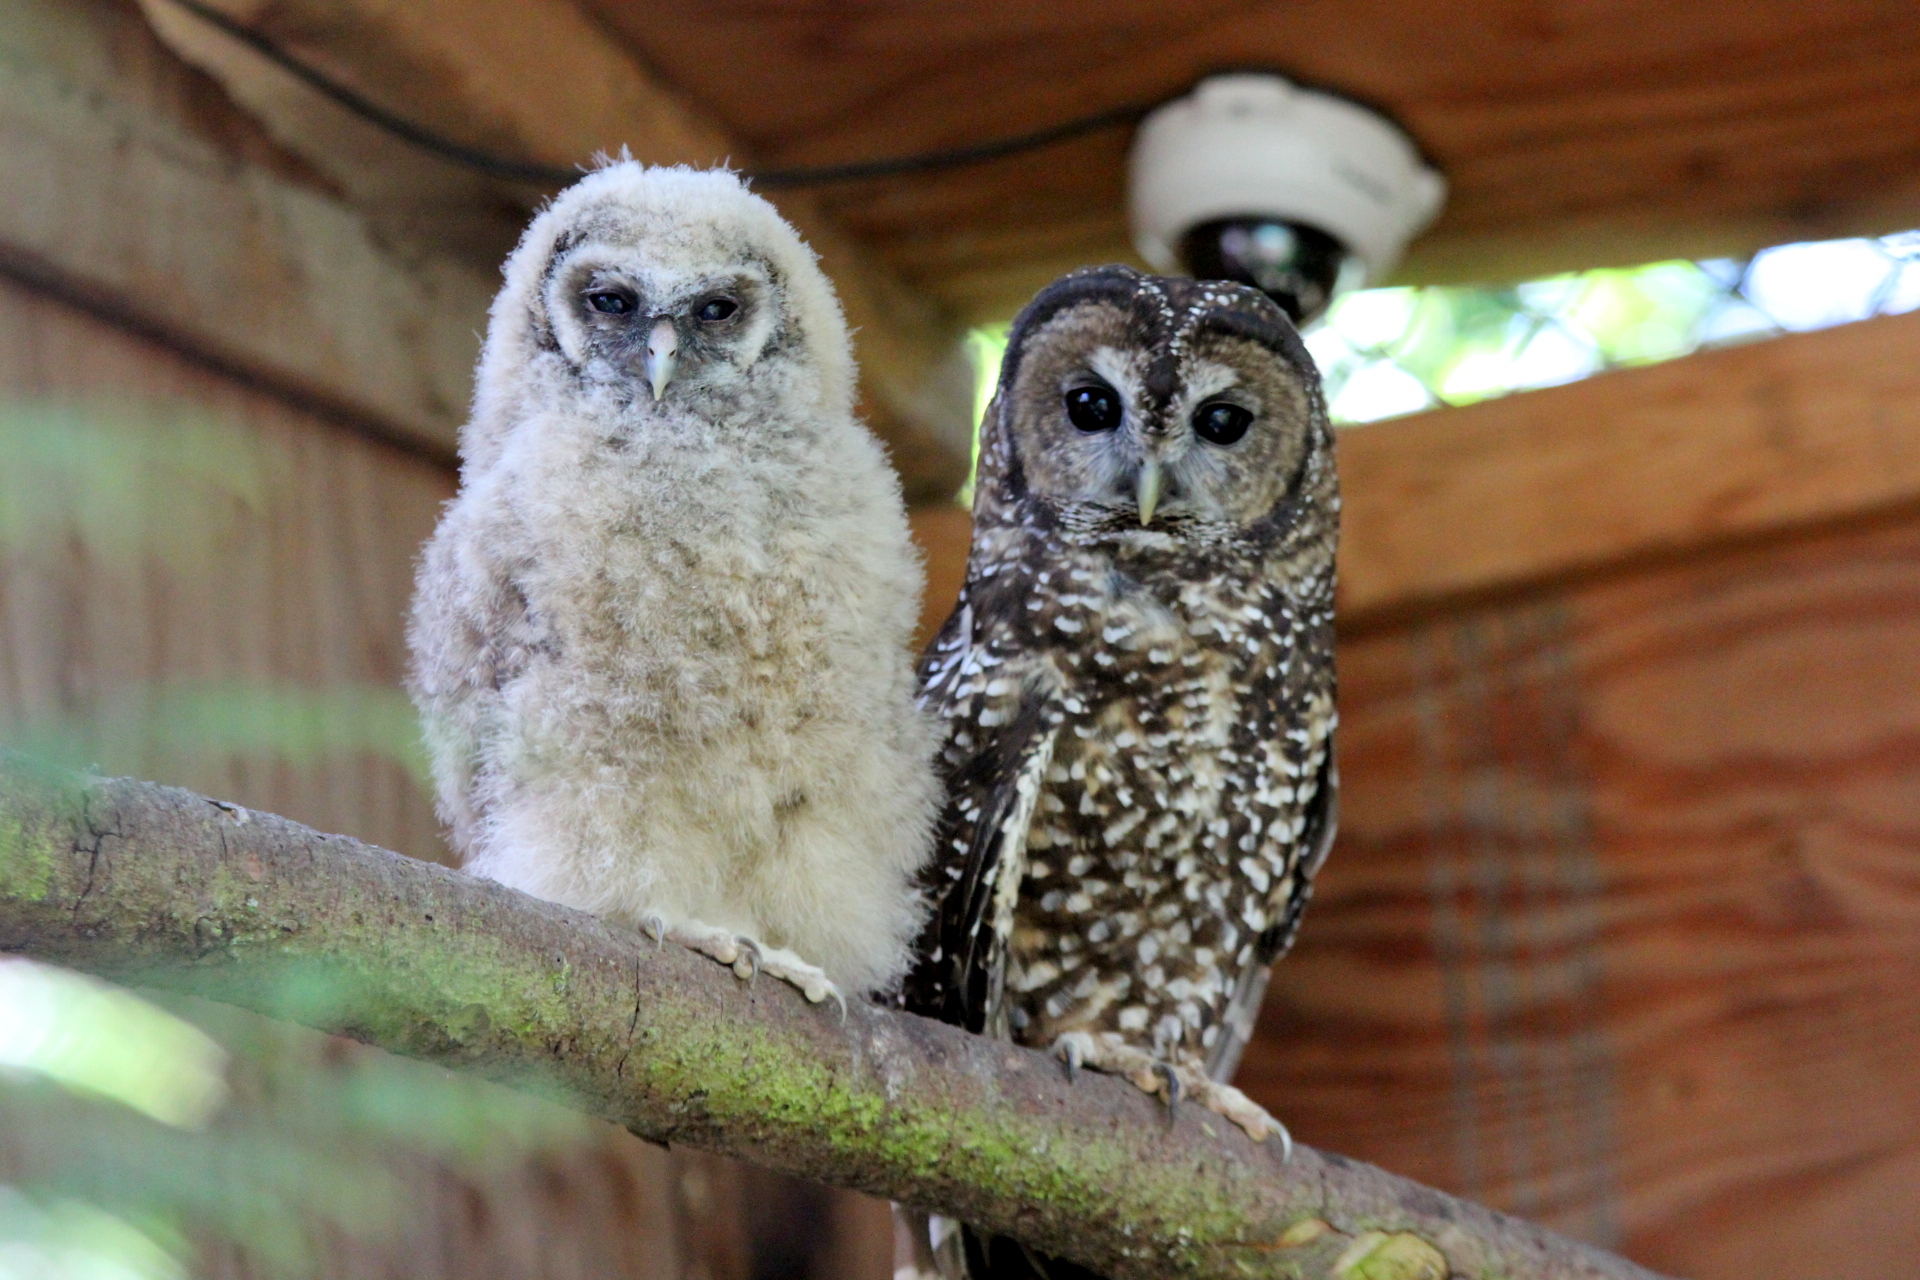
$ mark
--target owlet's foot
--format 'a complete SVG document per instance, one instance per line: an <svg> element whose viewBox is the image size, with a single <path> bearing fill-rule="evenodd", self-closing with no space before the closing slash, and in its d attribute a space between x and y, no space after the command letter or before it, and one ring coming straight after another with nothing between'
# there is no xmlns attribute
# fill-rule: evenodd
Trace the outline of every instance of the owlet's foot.
<svg viewBox="0 0 1920 1280"><path fill-rule="evenodd" d="M770 947L750 937L692 920L669 925L658 913L647 917L642 929L657 942L673 941L731 968L739 979L750 982L761 972L797 987L809 1002L819 1003L831 997L837 1003L843 1021L848 1007L844 995L820 968L807 962L787 949Z"/></svg>

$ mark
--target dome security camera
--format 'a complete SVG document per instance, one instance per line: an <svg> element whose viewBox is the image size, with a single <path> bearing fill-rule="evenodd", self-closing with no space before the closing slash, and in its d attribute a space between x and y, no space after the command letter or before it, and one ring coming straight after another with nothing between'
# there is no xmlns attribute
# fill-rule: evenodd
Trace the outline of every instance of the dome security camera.
<svg viewBox="0 0 1920 1280"><path fill-rule="evenodd" d="M1324 312L1338 290L1380 280L1397 263L1408 241L1435 218L1444 200L1445 180L1423 162L1410 137L1390 120L1345 98L1300 87L1272 74L1228 74L1205 78L1189 95L1157 109L1141 123L1130 157L1130 208L1135 247L1156 270L1247 283L1268 292L1300 326Z"/></svg>

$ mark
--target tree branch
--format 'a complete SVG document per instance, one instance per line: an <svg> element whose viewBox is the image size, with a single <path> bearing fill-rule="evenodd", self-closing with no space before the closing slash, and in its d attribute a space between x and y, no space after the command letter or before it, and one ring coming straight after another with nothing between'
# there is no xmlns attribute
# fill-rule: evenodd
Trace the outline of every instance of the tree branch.
<svg viewBox="0 0 1920 1280"><path fill-rule="evenodd" d="M1096 1268L1116 1280L1169 1276L1440 1280L1441 1276L1642 1279L1650 1272L1541 1228L1340 1157L1298 1147L1291 1162L1192 1106L1170 1123L1165 1108L1121 1080L1084 1073L1071 1085L1048 1057L911 1016L856 1004L844 1021L777 982L740 983L719 965L608 922L351 840L150 783L45 775L0 756L0 952L18 952L121 981L195 993L548 1094L655 1141L688 1143L955 1216Z"/></svg>

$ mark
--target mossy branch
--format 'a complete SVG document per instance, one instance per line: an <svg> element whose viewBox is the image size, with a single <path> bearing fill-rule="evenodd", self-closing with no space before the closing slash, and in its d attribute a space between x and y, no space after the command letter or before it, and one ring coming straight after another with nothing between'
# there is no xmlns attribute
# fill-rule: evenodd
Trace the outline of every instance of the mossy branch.
<svg viewBox="0 0 1920 1280"><path fill-rule="evenodd" d="M686 1143L959 1217L1096 1268L1114 1279L1178 1276L1439 1280L1443 1277L1648 1277L1627 1261L1353 1161L1299 1147L1285 1164L1277 1142L1256 1146L1230 1125L1188 1106L1170 1123L1164 1108L1124 1082L1083 1072L1072 1084L1049 1058L914 1017L857 1004L842 1023L831 1005L810 1006L780 982L741 983L716 964L605 921L351 840L148 783L48 775L0 756L0 948L118 980L199 994L563 1099L653 1141Z"/></svg>

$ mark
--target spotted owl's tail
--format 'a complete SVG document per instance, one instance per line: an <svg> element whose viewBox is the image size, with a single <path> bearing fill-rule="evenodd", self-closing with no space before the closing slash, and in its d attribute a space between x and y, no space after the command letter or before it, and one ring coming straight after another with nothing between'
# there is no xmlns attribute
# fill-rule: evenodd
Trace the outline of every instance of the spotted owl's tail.
<svg viewBox="0 0 1920 1280"><path fill-rule="evenodd" d="M963 1225L957 1231L966 1266L965 1280L1104 1280L1098 1274L1071 1262L1038 1252L1005 1237L982 1235Z"/></svg>
<svg viewBox="0 0 1920 1280"><path fill-rule="evenodd" d="M1096 1273L1065 1260L1035 1251L1008 1238L987 1235L952 1220L894 1205L896 1240L895 1280L1104 1280Z"/></svg>

